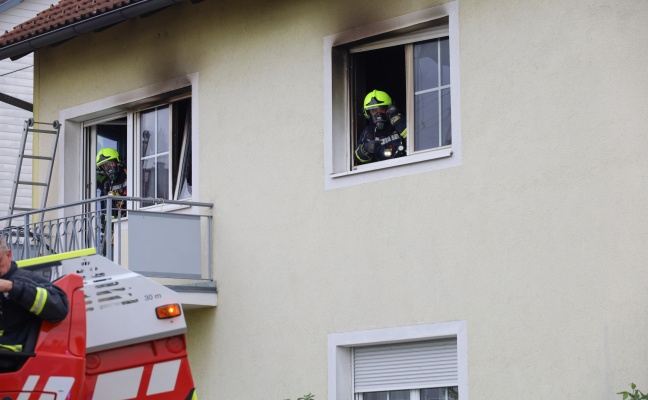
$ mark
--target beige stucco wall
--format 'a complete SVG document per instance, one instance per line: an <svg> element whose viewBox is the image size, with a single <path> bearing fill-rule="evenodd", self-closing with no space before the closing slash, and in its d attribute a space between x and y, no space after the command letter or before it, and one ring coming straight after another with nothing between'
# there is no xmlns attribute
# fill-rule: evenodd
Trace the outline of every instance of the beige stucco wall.
<svg viewBox="0 0 648 400"><path fill-rule="evenodd" d="M503 397L612 399L632 381L648 389L647 290L647 219L648 77L643 66L648 65L648 3L642 0L616 1L524 2L509 0L459 2L463 160L459 167L334 190L323 190L323 40L326 36L391 17L434 6L439 1L244 1L234 2L207 1L194 5L186 2L148 18L128 21L101 33L89 34L40 52L37 59L38 105L42 119L56 119L58 111L191 73L199 73L200 201L215 203L214 269L219 291L217 308L188 311L190 358L201 399L286 399L313 392L318 400L327 399L327 335L331 333L465 319L468 329L468 386L471 400Z"/></svg>

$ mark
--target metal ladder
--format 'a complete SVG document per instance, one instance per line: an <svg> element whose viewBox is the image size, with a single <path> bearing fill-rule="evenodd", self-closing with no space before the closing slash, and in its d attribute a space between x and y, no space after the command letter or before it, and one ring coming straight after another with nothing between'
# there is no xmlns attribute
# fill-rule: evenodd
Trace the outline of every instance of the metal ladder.
<svg viewBox="0 0 648 400"><path fill-rule="evenodd" d="M33 211L33 208L16 207L15 204L19 186L43 187L43 192L41 198L39 209L45 208L52 174L59 135L60 128L60 124L57 120L52 123L47 123L35 122L33 117L25 121L19 152L9 205L9 215L13 215L17 211ZM26 145L28 137L30 133L38 133L54 135L51 144L51 152L50 156L41 156L26 154ZM21 172L24 159L42 160L49 162L49 166L47 170L47 175L45 181L21 181ZM35 124L51 126L54 129L44 129L34 128ZM7 225L11 225L11 220L9 220Z"/></svg>

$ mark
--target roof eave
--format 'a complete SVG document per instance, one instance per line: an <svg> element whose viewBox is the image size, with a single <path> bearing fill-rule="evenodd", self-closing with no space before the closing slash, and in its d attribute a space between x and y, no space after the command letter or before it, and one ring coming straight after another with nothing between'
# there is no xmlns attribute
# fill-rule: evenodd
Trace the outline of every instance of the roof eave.
<svg viewBox="0 0 648 400"><path fill-rule="evenodd" d="M9 58L14 59L22 57L38 49L59 43L80 35L102 29L107 27L132 18L146 14L183 1L184 0L145 0L140 2L125 6L109 12L50 31L34 37L28 38L11 44L0 49L0 61Z"/></svg>

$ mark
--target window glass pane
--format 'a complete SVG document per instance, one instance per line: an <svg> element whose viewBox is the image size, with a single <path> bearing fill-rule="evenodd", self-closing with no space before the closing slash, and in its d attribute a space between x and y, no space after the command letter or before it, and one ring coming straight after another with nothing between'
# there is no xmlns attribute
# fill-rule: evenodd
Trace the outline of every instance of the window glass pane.
<svg viewBox="0 0 648 400"><path fill-rule="evenodd" d="M381 392L363 393L363 400L410 400L410 390L400 390L398 391Z"/></svg>
<svg viewBox="0 0 648 400"><path fill-rule="evenodd" d="M441 85L450 85L450 64L449 43L449 39L448 37L440 39L441 66Z"/></svg>
<svg viewBox="0 0 648 400"><path fill-rule="evenodd" d="M434 40L432 41L414 45L414 83L416 92L429 89L437 88L439 85L438 58L438 40Z"/></svg>
<svg viewBox="0 0 648 400"><path fill-rule="evenodd" d="M458 387L453 387L449 388L441 388L425 389L421 390L421 400L454 400L458 399Z"/></svg>
<svg viewBox="0 0 648 400"><path fill-rule="evenodd" d="M446 37L414 45L414 84L415 88L414 141L414 152L452 144L450 88L446 88L439 91L439 85L450 85L450 68L449 39Z"/></svg>
<svg viewBox="0 0 648 400"><path fill-rule="evenodd" d="M376 392L372 393L365 393L363 396L363 400L388 400L388 392Z"/></svg>
<svg viewBox="0 0 648 400"><path fill-rule="evenodd" d="M403 390L399 391L393 391L389 392L389 400L409 400L409 395L410 391L408 390Z"/></svg>
<svg viewBox="0 0 648 400"><path fill-rule="evenodd" d="M192 159L191 144L191 129L189 129L187 136L185 139L184 150L184 154L181 160L183 160L180 170L180 189L178 195L179 200L191 198L192 190L192 167L191 163Z"/></svg>
<svg viewBox="0 0 648 400"><path fill-rule="evenodd" d="M156 130L155 110L150 110L140 114L141 147L141 153L143 157L155 154L155 135L153 134Z"/></svg>
<svg viewBox="0 0 648 400"><path fill-rule="evenodd" d="M450 89L442 89L441 94L441 104L442 122L441 126L442 132L442 145L452 145L451 115L451 96Z"/></svg>
<svg viewBox="0 0 648 400"><path fill-rule="evenodd" d="M191 199L192 193L192 188L190 184L188 183L187 179L187 175L185 175L181 183L181 187L180 191L178 195L178 200L182 200Z"/></svg>
<svg viewBox="0 0 648 400"><path fill-rule="evenodd" d="M141 165L142 170L141 175L142 179L141 184L141 197L155 197L155 169L154 159L145 159L147 160L142 160Z"/></svg>
<svg viewBox="0 0 648 400"><path fill-rule="evenodd" d="M168 155L169 154L157 157L157 167L156 165L157 173L157 197L162 198L168 198L169 190L169 166Z"/></svg>
<svg viewBox="0 0 648 400"><path fill-rule="evenodd" d="M415 150L417 151L439 147L439 91L431 92L415 96Z"/></svg>
<svg viewBox="0 0 648 400"><path fill-rule="evenodd" d="M165 106L167 107L158 108L157 119L157 154L169 151L169 106Z"/></svg>
<svg viewBox="0 0 648 400"><path fill-rule="evenodd" d="M421 400L446 400L446 389L444 388L434 388L432 389L425 389L421 391Z"/></svg>

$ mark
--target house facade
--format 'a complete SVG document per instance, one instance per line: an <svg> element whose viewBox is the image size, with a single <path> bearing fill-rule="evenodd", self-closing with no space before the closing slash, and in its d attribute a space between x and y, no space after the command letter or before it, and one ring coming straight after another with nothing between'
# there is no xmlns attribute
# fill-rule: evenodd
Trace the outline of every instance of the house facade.
<svg viewBox="0 0 648 400"><path fill-rule="evenodd" d="M178 0L161 9L131 15L105 30L97 17L83 17L91 26L72 35L35 41L35 115L41 120L62 122L61 137L48 203L68 204L95 195L94 155L99 147L117 147L129 173L128 192L136 196L214 203L210 242L213 258L207 267L218 285L218 306L186 310L190 359L200 399L293 399L311 392L317 400L492 399L503 397L613 399L632 382L648 388L646 293L648 246L647 172L648 78L643 69L648 62L648 3L641 1L582 0L567 2L473 1L254 1L231 2ZM361 165L356 159L357 137L367 124L361 107L366 94L375 89L388 92L409 124L403 156ZM159 253L182 254L178 230L158 239ZM0 57L8 57L12 48L32 38L2 44ZM111 2L112 7L132 10L133 2ZM64 35L64 26L49 33Z"/></svg>
<svg viewBox="0 0 648 400"><path fill-rule="evenodd" d="M15 170L25 121L33 117L32 112L5 102L0 102L0 139L3 144L0 150L0 214L4 215L8 212L15 174ZM33 89L33 54L30 53L15 60L7 59L0 60L0 92L28 103L32 103ZM32 18L51 5L51 1L39 0L5 0L0 2L0 32L5 32ZM27 188L21 188L16 194L15 205L25 208L32 206L32 192ZM31 160L26 160L22 176L26 180L31 180ZM27 149L31 152L32 140L31 135L27 142Z"/></svg>

